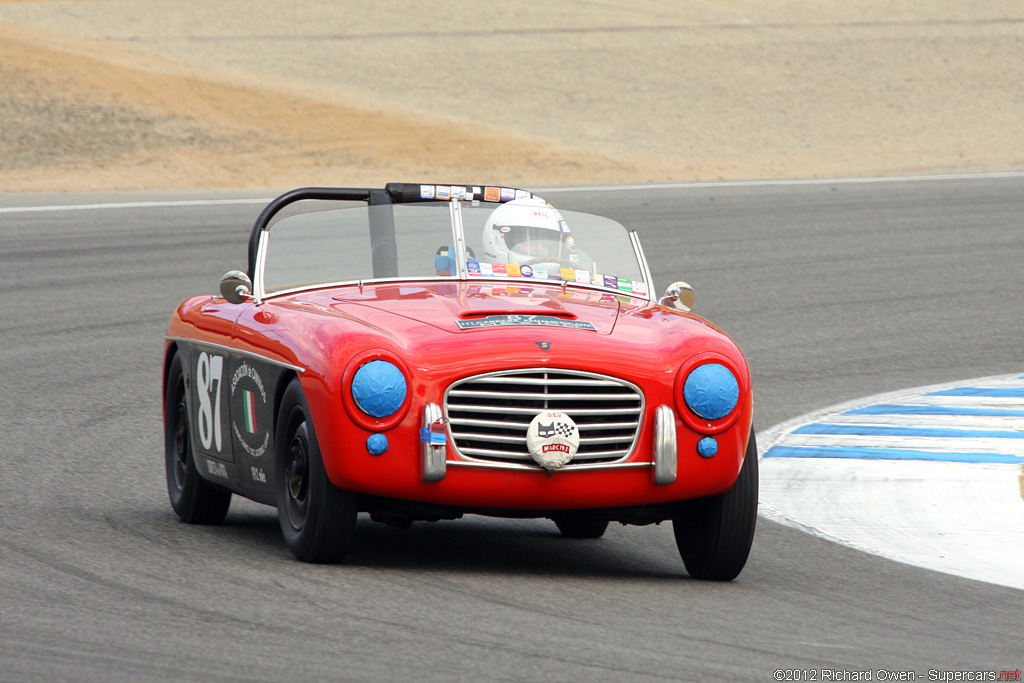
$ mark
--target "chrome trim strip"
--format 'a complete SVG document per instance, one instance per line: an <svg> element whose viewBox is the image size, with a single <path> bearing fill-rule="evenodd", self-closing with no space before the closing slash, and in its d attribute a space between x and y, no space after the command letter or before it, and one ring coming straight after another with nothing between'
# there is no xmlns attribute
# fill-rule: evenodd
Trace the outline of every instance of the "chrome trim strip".
<svg viewBox="0 0 1024 683"><path fill-rule="evenodd" d="M530 456L510 452L476 448L469 448L463 447L458 450L459 455L466 461L476 461L475 456L501 458L504 462L515 461L530 462ZM603 451L574 456L573 462L588 460L615 458L619 461L629 452L625 450L614 450L612 451Z"/></svg>
<svg viewBox="0 0 1024 683"><path fill-rule="evenodd" d="M647 288L647 297L642 297L651 302L654 302L654 286L647 261L637 232L634 230L629 232L629 236L634 248L635 253L639 256L641 271L642 276Z"/></svg>
<svg viewBox="0 0 1024 683"><path fill-rule="evenodd" d="M467 432L460 432L460 437L464 439L477 441L482 440L506 443L527 444L527 437L500 435L483 434Z"/></svg>
<svg viewBox="0 0 1024 683"><path fill-rule="evenodd" d="M462 457L472 460L472 456L497 457L505 459L510 459L521 460L525 462L531 461L528 454L519 454L506 451L502 451L482 448L469 448L463 447L461 448L456 448L457 453Z"/></svg>
<svg viewBox="0 0 1024 683"><path fill-rule="evenodd" d="M660 405L656 410L655 432L653 457L654 465L654 482L659 485L667 485L675 482L677 475L677 462L678 456L675 417L673 409L665 405Z"/></svg>
<svg viewBox="0 0 1024 683"><path fill-rule="evenodd" d="M580 439L581 446L583 443L590 444L599 444L620 443L626 440L622 438L613 436L603 437L586 437L581 434Z"/></svg>
<svg viewBox="0 0 1024 683"><path fill-rule="evenodd" d="M454 467L472 467L486 469L525 471L532 471L546 473L549 471L537 465L531 465L511 463L504 463L477 461L448 461L448 465ZM631 463L591 464L569 464L557 470L552 470L557 473L590 470L652 468L654 463L648 462Z"/></svg>
<svg viewBox="0 0 1024 683"><path fill-rule="evenodd" d="M301 374L306 372L306 369L301 367L266 357L256 353L242 350L219 344L190 338L165 336L165 341L184 342L212 347L258 360L274 365L295 371Z"/></svg>
<svg viewBox="0 0 1024 683"><path fill-rule="evenodd" d="M254 284L254 294L258 303L263 301L266 297L264 272L269 240L269 230L263 230L260 235L254 276L253 280Z"/></svg>
<svg viewBox="0 0 1024 683"><path fill-rule="evenodd" d="M613 415L619 413L624 413L631 414L636 412L636 409L615 408L594 408L592 409L574 409L573 412L578 415ZM535 409L506 406L501 409L508 414L513 414L530 415L531 417L537 413ZM493 412L493 406L484 406L462 405L459 409L464 412ZM609 423L613 426L622 427L636 426L635 422L631 423Z"/></svg>
<svg viewBox="0 0 1024 683"><path fill-rule="evenodd" d="M628 422L607 422L596 425L577 425L581 432L596 429L614 429L637 428L641 425L639 420L636 420ZM603 413L594 413L597 414L611 414L611 411ZM634 413L639 411L630 411Z"/></svg>
<svg viewBox="0 0 1024 683"><path fill-rule="evenodd" d="M488 420L475 420L464 418L448 418L448 422L452 424L482 427L520 427L524 429L528 429L530 422L507 422ZM535 411L535 414L540 411Z"/></svg>
<svg viewBox="0 0 1024 683"><path fill-rule="evenodd" d="M453 201L449 204L455 241L454 247L456 251L457 257L453 256L456 266L456 277L460 280L464 280L468 279L468 268L466 256L467 252L461 210L461 201Z"/></svg>
<svg viewBox="0 0 1024 683"><path fill-rule="evenodd" d="M550 401L580 400L589 401L605 401L640 400L635 393L610 394L561 394L541 393L481 391L467 390L451 390L448 395L459 397L472 397L484 399L518 399Z"/></svg>

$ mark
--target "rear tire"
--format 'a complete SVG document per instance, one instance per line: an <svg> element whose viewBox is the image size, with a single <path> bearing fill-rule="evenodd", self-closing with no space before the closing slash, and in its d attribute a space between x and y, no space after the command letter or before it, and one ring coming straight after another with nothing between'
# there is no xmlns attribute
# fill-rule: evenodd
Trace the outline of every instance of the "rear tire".
<svg viewBox="0 0 1024 683"><path fill-rule="evenodd" d="M562 535L569 538L586 539L596 539L602 537L610 523L606 520L600 520L580 518L553 518L555 523Z"/></svg>
<svg viewBox="0 0 1024 683"><path fill-rule="evenodd" d="M231 492L206 481L197 472L192 450L189 417L186 399L186 391L181 354L175 353L168 368L164 405L165 443L165 463L168 492L172 507L182 521L195 524L220 524L226 516L231 500Z"/></svg>
<svg viewBox="0 0 1024 683"><path fill-rule="evenodd" d="M280 524L285 542L298 560L314 563L337 563L343 561L353 544L357 513L356 496L334 487L326 474L308 406L298 379L293 379L285 391L277 419L275 473L275 489Z"/></svg>
<svg viewBox="0 0 1024 683"><path fill-rule="evenodd" d="M757 514L758 490L758 469L756 439L752 428L744 461L738 478L732 489L717 496L681 503L673 520L673 528L678 549L688 573L696 579L727 581L735 579L745 566L753 540Z"/></svg>

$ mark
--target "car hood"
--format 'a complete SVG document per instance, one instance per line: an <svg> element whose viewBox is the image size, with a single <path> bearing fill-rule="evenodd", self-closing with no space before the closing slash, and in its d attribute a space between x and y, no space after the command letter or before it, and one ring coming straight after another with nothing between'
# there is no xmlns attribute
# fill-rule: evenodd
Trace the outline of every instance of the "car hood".
<svg viewBox="0 0 1024 683"><path fill-rule="evenodd" d="M627 368L631 377L649 377L661 382L678 371L680 359L704 352L716 352L744 364L736 344L718 328L698 316L623 295L576 287L493 285L471 282L449 283L406 282L378 284L306 291L271 300L254 314L252 323L242 321L235 331L239 341L257 332L265 341L252 343L252 349L281 348L280 360L328 375L345 366L353 353L374 349L395 352L413 366L419 378L441 381L466 372L550 364L583 370ZM498 324L463 329L460 322L489 320L495 316L522 316L526 321L498 320ZM563 321L564 325L547 325L552 320ZM592 329L575 327L580 323L592 325Z"/></svg>
<svg viewBox="0 0 1024 683"><path fill-rule="evenodd" d="M507 329L511 326L538 326L587 329L605 335L611 334L620 315L621 301L615 294L548 286L531 287L436 283L406 285L399 284L379 285L334 295L332 307L365 319L370 312L366 309L403 317L450 333L485 333L490 329ZM359 306L363 311L352 309Z"/></svg>

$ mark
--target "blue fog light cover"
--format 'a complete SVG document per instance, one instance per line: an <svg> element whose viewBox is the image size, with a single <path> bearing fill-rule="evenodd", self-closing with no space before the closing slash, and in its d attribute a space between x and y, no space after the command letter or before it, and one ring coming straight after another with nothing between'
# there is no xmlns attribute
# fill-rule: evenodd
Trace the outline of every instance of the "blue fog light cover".
<svg viewBox="0 0 1024 683"><path fill-rule="evenodd" d="M731 371L721 364L714 363L699 366L690 373L684 385L684 399L688 407L697 415L707 420L721 419L731 413L738 403L739 391L737 380Z"/></svg>
<svg viewBox="0 0 1024 683"><path fill-rule="evenodd" d="M718 446L717 441L711 437L705 437L700 440L697 445L697 451L700 456L704 458L710 458L717 454Z"/></svg>
<svg viewBox="0 0 1024 683"><path fill-rule="evenodd" d="M364 412L373 417L381 418L393 415L403 404L407 394L407 384L402 372L392 363L381 360L373 360L360 367L353 376L351 390L357 405Z"/></svg>
<svg viewBox="0 0 1024 683"><path fill-rule="evenodd" d="M372 455L381 455L387 451L389 445L387 437L384 434L376 433L369 436L367 440L367 450Z"/></svg>

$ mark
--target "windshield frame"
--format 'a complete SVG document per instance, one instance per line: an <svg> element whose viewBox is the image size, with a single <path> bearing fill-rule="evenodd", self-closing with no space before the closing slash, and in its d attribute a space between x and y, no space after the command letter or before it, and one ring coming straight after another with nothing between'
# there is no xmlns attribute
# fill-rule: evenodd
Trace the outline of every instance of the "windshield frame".
<svg viewBox="0 0 1024 683"><path fill-rule="evenodd" d="M472 186L442 186L400 183L390 183L383 189L347 188L301 188L281 195L268 204L257 219L250 234L248 274L253 284L253 295L256 302L298 292L341 286L362 285L366 283L415 281L462 282L514 282L521 286L560 286L563 290L570 286L652 302L654 297L650 271L636 232L611 219L590 214L621 227L629 239L642 279L642 293L572 280L545 280L501 275L485 276L470 272L466 258L452 259L456 269L451 275L402 277L392 276L310 283L287 289L277 289L267 292L264 279L270 234L275 216L288 206L302 200L319 200L363 202L372 207L391 204L445 202L449 204L453 243L458 254L466 254L467 243L462 209L463 205L496 207L514 199L544 200L528 191L511 188Z"/></svg>

